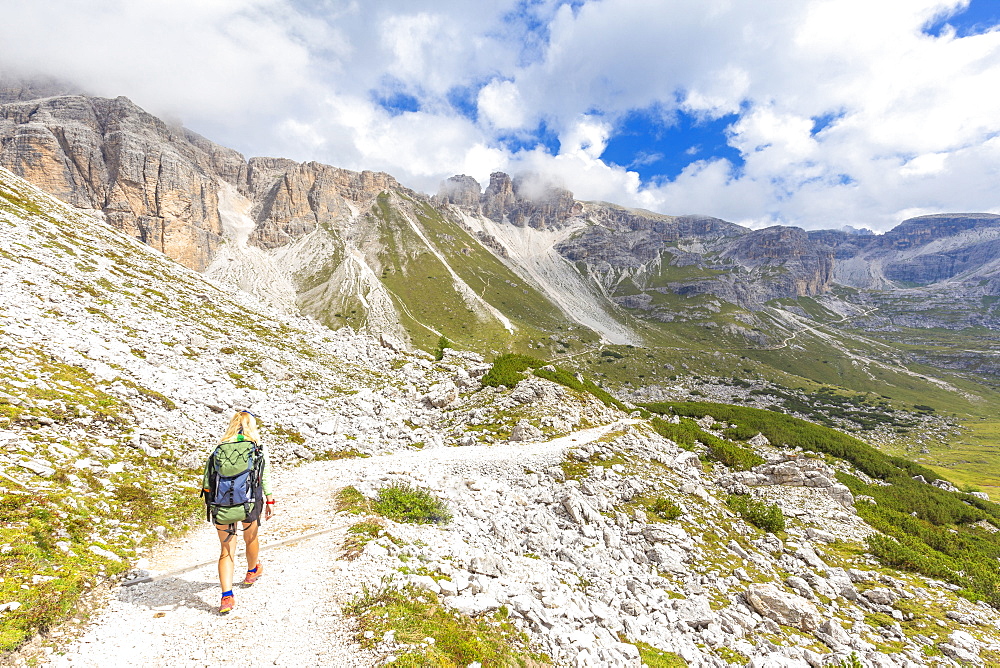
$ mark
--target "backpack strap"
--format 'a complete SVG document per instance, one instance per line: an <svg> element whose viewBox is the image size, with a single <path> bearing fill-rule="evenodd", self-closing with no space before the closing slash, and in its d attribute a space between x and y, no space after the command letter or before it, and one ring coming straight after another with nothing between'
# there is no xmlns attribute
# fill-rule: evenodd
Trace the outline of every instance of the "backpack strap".
<svg viewBox="0 0 1000 668"><path fill-rule="evenodd" d="M250 486L252 491L253 505L247 508L247 515L248 519L259 522L262 516L264 507L264 498L262 484L264 462L263 449L254 441L254 446L251 452L251 457L254 458L251 469L250 480Z"/></svg>

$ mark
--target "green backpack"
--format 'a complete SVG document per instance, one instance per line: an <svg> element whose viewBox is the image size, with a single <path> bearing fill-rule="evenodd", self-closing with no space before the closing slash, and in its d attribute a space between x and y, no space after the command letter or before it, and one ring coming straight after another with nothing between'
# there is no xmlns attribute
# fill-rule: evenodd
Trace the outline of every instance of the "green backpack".
<svg viewBox="0 0 1000 668"><path fill-rule="evenodd" d="M264 463L263 450L257 443L238 434L235 441L219 444L208 458L205 468L201 495L205 499L207 520L218 525L228 525L230 535L235 534L235 523L240 522L249 523L259 519L264 506L262 479Z"/></svg>

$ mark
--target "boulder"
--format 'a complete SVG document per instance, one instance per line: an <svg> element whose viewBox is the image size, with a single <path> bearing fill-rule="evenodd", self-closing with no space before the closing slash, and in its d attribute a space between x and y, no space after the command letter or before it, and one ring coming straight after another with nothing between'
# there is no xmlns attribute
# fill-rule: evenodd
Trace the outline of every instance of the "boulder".
<svg viewBox="0 0 1000 668"><path fill-rule="evenodd" d="M443 408L457 401L459 397L459 392L457 386L451 380L433 385L423 399L436 408Z"/></svg>
<svg viewBox="0 0 1000 668"><path fill-rule="evenodd" d="M833 619L827 619L815 630L814 635L820 640L834 651L847 647L851 644L851 638L847 631L843 628L837 620Z"/></svg>
<svg viewBox="0 0 1000 668"><path fill-rule="evenodd" d="M808 631L816 629L820 625L821 617L815 605L803 597L780 590L775 585L768 583L751 585L744 595L749 605L762 616L775 622Z"/></svg>
<svg viewBox="0 0 1000 668"><path fill-rule="evenodd" d="M869 589L863 592L861 595L871 603L876 605L887 606L891 605L897 600L898 596L888 588L880 587Z"/></svg>
<svg viewBox="0 0 1000 668"><path fill-rule="evenodd" d="M527 442L540 440L543 436L541 430L534 426L527 419L522 419L516 424L511 433L509 440L515 442Z"/></svg>
<svg viewBox="0 0 1000 668"><path fill-rule="evenodd" d="M672 464L672 467L682 473L699 473L703 470L701 462L698 456L695 452L685 451L675 457Z"/></svg>

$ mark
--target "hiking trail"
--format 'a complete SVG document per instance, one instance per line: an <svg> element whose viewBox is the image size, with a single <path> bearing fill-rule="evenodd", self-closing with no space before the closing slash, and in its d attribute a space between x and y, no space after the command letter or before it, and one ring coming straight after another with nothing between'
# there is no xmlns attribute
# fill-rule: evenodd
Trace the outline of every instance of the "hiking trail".
<svg viewBox="0 0 1000 668"><path fill-rule="evenodd" d="M356 643L354 622L342 614L342 606L362 589L355 571L347 578L341 570L351 563L342 558L347 528L360 518L334 511L335 493L358 479L360 474L385 473L416 466L463 471L501 461L560 460L566 449L598 439L637 420L623 420L543 442L463 446L335 461L312 462L273 471L277 514L262 526L260 559L265 573L253 587L240 586L246 566L241 537L234 586L237 606L229 615L218 615L219 592L216 568L218 541L213 527L205 521L181 537L160 544L143 564L153 581L115 587L106 603L77 638L44 658L40 665L101 667L110 665L177 666L208 666L234 660L249 666L375 666L380 657Z"/></svg>

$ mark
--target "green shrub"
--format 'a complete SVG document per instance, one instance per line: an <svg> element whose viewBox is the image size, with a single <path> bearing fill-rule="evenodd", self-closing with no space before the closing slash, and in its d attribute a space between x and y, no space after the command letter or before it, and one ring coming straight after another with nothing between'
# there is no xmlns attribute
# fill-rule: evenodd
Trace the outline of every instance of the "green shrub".
<svg viewBox="0 0 1000 668"><path fill-rule="evenodd" d="M689 450L694 450L702 434L707 435L697 426L693 420L687 419L681 419L679 424L675 424L661 418L653 417L650 422L655 431L661 436L671 440L684 449Z"/></svg>
<svg viewBox="0 0 1000 668"><path fill-rule="evenodd" d="M643 504L648 511L660 519L669 521L680 517L683 513L682 509L673 501L664 497L658 497L644 501Z"/></svg>
<svg viewBox="0 0 1000 668"><path fill-rule="evenodd" d="M371 504L374 511L386 518L405 523L428 523L443 524L449 522L452 516L444 502L433 495L428 490L414 487L406 483L399 482L380 489L377 498Z"/></svg>
<svg viewBox="0 0 1000 668"><path fill-rule="evenodd" d="M738 470L748 470L760 464L765 464L765 460L749 449L721 439L703 430L692 419L682 418L678 424L671 423L661 418L653 418L651 422L654 430L663 437L671 439L681 447L688 450L694 450L698 441L706 446L706 458ZM753 436L758 432L754 431Z"/></svg>
<svg viewBox="0 0 1000 668"><path fill-rule="evenodd" d="M716 461L736 470L743 471L749 470L756 466L766 463L764 459L751 450L733 443L713 437L708 449L708 455L709 459Z"/></svg>
<svg viewBox="0 0 1000 668"><path fill-rule="evenodd" d="M374 647L387 631L395 631L396 642L403 646L404 652L388 665L402 667L453 667L466 666L478 662L485 666L510 666L547 665L551 662L545 655L532 653L527 636L511 624L502 609L488 617L471 619L441 604L437 596L431 592L410 586L397 590L384 580L381 588L372 590L365 586L362 594L345 606L344 612L358 620L359 630L358 640L365 647ZM434 643L424 644L424 638L434 638Z"/></svg>
<svg viewBox="0 0 1000 668"><path fill-rule="evenodd" d="M752 499L745 495L728 495L726 502L730 507L748 522L765 531L773 533L785 530L785 519L779 507L775 504L769 504Z"/></svg>
<svg viewBox="0 0 1000 668"><path fill-rule="evenodd" d="M589 393L594 396L607 406L616 408L628 413L627 407L620 401L588 379L579 380L572 372L560 367L554 367L554 371L538 368L533 371L535 376L550 380L580 392Z"/></svg>
<svg viewBox="0 0 1000 668"><path fill-rule="evenodd" d="M837 668L864 668L864 664L862 664L855 652L852 652L850 656L834 665Z"/></svg>
<svg viewBox="0 0 1000 668"><path fill-rule="evenodd" d="M437 347L434 352L434 359L438 361L442 360L444 356L444 352L446 348L451 348L453 344L448 338L442 335L439 340Z"/></svg>
<svg viewBox="0 0 1000 668"><path fill-rule="evenodd" d="M507 353L495 358L493 364L481 380L482 386L504 386L512 388L524 378L523 372L529 368L535 368L544 366L545 362L539 359L524 355Z"/></svg>
<svg viewBox="0 0 1000 668"><path fill-rule="evenodd" d="M909 479L918 474L931 481L942 477L927 468L903 458L886 455L860 440L838 431L824 427L778 412L747 407L705 402L665 402L645 405L647 409L654 413L693 417L712 416L717 420L738 424L741 434L761 432L772 444L826 453L850 462L867 475L894 483L904 478Z"/></svg>

